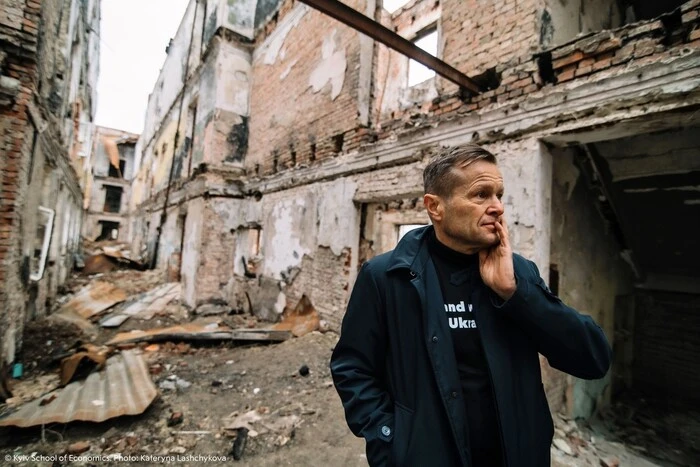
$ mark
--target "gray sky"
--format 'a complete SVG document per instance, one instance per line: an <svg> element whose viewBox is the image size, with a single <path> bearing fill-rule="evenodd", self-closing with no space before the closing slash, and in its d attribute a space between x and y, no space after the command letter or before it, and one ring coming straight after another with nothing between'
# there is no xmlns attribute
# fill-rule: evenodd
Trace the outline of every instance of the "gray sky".
<svg viewBox="0 0 700 467"><path fill-rule="evenodd" d="M144 120L148 97L152 90L166 56L165 49L169 41L175 34L186 9L189 0L102 0L101 9L100 73L98 83L98 96L97 111L95 120L98 125L139 133L143 132Z"/></svg>

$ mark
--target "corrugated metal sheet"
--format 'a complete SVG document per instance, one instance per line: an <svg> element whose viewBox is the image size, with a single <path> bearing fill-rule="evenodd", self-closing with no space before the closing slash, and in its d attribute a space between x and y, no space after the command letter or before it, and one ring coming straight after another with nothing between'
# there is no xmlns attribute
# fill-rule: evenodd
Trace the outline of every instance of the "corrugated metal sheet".
<svg viewBox="0 0 700 467"><path fill-rule="evenodd" d="M99 281L91 284L80 290L71 300L61 307L59 313L65 311L69 310L84 318L89 318L126 299L126 291L108 283Z"/></svg>
<svg viewBox="0 0 700 467"><path fill-rule="evenodd" d="M142 413L156 397L158 391L152 381L145 363L140 354L133 350L124 352L109 359L104 370L92 373L84 381L77 381L22 406L16 411L0 420L0 426L28 427L54 423L67 423L73 421L84 421L101 422L108 419L124 415L136 415ZM41 402L50 400L50 402L42 406Z"/></svg>
<svg viewBox="0 0 700 467"><path fill-rule="evenodd" d="M161 311L173 300L179 297L181 293L181 287L179 283L168 283L150 290L137 301L129 305L122 311L107 317L100 322L101 327L118 327L129 318L133 316L140 319L147 320L151 319L157 312Z"/></svg>

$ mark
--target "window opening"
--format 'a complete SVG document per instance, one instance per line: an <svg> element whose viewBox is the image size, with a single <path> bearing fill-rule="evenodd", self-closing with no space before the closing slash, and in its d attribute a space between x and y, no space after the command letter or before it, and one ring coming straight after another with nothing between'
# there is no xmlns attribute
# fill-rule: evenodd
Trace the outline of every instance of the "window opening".
<svg viewBox="0 0 700 467"><path fill-rule="evenodd" d="M105 197L104 212L115 213L119 213L121 208L121 200L123 188L119 187L105 186Z"/></svg>
<svg viewBox="0 0 700 467"><path fill-rule="evenodd" d="M412 59L408 63L408 86L411 87L421 83L434 77L435 75L435 71L427 67ZM413 41L414 44L431 55L436 56L437 54L437 43L438 37L436 28L432 30L432 31Z"/></svg>
<svg viewBox="0 0 700 467"><path fill-rule="evenodd" d="M418 228L425 227L426 224L406 224L402 225L398 225L397 234L397 242L401 240L404 235L413 230Z"/></svg>
<svg viewBox="0 0 700 467"><path fill-rule="evenodd" d="M406 5L411 0L384 0L383 5L384 9L388 11L389 13L393 13Z"/></svg>

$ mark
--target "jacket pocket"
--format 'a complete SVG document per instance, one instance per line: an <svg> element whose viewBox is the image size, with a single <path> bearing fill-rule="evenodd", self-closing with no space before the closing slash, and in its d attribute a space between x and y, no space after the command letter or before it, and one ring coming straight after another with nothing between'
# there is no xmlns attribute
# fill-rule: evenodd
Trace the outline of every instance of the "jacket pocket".
<svg viewBox="0 0 700 467"><path fill-rule="evenodd" d="M391 449L391 465L397 467L402 467L407 465L406 459L409 447L410 436L412 431L414 411L397 402L394 405L395 410L394 433Z"/></svg>

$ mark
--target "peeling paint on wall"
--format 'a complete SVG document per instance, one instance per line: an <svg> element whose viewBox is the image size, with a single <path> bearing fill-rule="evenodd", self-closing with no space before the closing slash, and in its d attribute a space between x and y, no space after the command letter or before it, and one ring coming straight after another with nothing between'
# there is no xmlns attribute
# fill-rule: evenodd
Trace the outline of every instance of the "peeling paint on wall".
<svg viewBox="0 0 700 467"><path fill-rule="evenodd" d="M272 228L266 230L266 236L263 253L265 257L263 270L263 274L276 279L282 279L282 272L301 265L303 256L307 254L312 254L312 243L316 236L316 217L315 202L313 195L309 193L306 197L293 200L285 200L275 205L270 214L271 219L269 224Z"/></svg>
<svg viewBox="0 0 700 467"><path fill-rule="evenodd" d="M309 85L316 93L322 90L329 81L331 84L331 99L335 100L341 92L344 81L347 62L345 51L339 41L336 28L324 39L322 47L322 60L309 77Z"/></svg>
<svg viewBox="0 0 700 467"><path fill-rule="evenodd" d="M294 66L295 66L298 60L298 59L293 60L282 73L280 76L280 80L284 80L289 74Z"/></svg>
<svg viewBox="0 0 700 467"><path fill-rule="evenodd" d="M297 26L308 10L307 6L299 4L296 8L296 10L285 17L284 24L279 25L269 38L259 49L260 53L264 53L263 64L271 65L275 63L280 52L289 33Z"/></svg>
<svg viewBox="0 0 700 467"><path fill-rule="evenodd" d="M340 256L344 248L353 246L356 241L358 224L357 219L357 209L354 204L353 200L357 185L349 179L340 179L330 184L320 198L320 205L318 209L319 222L318 245L323 246L328 246L336 256Z"/></svg>

